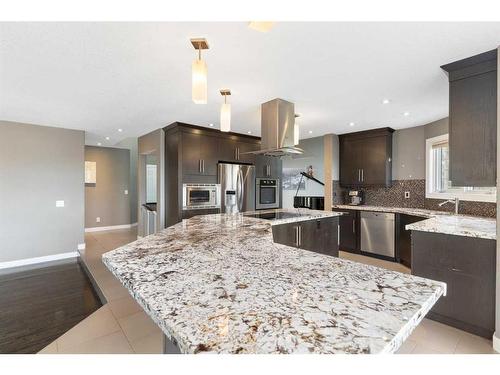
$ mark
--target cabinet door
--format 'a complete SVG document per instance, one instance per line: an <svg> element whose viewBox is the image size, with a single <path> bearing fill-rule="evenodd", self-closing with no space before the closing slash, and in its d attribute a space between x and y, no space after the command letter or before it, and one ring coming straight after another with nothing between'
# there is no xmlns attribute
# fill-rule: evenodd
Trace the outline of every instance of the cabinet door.
<svg viewBox="0 0 500 375"><path fill-rule="evenodd" d="M339 237L338 239L339 231L339 219L336 217L328 218L321 220L322 229L321 227L321 236L323 244L323 253L332 256L338 257L339 245Z"/></svg>
<svg viewBox="0 0 500 375"><path fill-rule="evenodd" d="M300 222L300 248L320 253L324 252L321 235L322 233L322 229L321 220L311 220L309 221Z"/></svg>
<svg viewBox="0 0 500 375"><path fill-rule="evenodd" d="M361 181L363 185L386 185L387 172L389 163L387 152L387 136L378 136L376 137L369 137L362 140L361 152L359 153L361 157L360 163L361 175Z"/></svg>
<svg viewBox="0 0 500 375"><path fill-rule="evenodd" d="M294 223L289 224L285 224L277 225L272 226L273 242L289 246L296 247L297 245L297 229L298 225Z"/></svg>
<svg viewBox="0 0 500 375"><path fill-rule="evenodd" d="M398 230L397 242L396 247L396 258L400 260L398 261L408 267L411 267L411 231L405 229L406 225L426 219L425 218L402 214L398 214L399 219Z"/></svg>
<svg viewBox="0 0 500 375"><path fill-rule="evenodd" d="M358 212L353 210L345 210L344 212L345 214L339 217L340 233L340 243L339 247L341 251L346 251L355 253L358 252Z"/></svg>
<svg viewBox="0 0 500 375"><path fill-rule="evenodd" d="M450 118L449 141L449 171L450 179L455 186L496 186L496 140L497 104L497 71L492 71L487 73L480 74L450 82Z"/></svg>
<svg viewBox="0 0 500 375"><path fill-rule="evenodd" d="M202 175L215 176L217 175L217 166L219 159L218 155L219 151L219 139L213 136L203 135L200 140L200 158L202 161Z"/></svg>
<svg viewBox="0 0 500 375"><path fill-rule="evenodd" d="M340 184L346 186L354 186L361 185L360 162L363 149L363 144L362 139L343 139L342 141L340 159Z"/></svg>
<svg viewBox="0 0 500 375"><path fill-rule="evenodd" d="M202 136L198 134L183 132L181 137L182 157L182 170L184 175L198 175L202 173L201 160L200 145Z"/></svg>
<svg viewBox="0 0 500 375"><path fill-rule="evenodd" d="M276 178L280 179L282 175L282 162L280 158L261 155L257 155L255 158L256 173L256 177L269 178Z"/></svg>
<svg viewBox="0 0 500 375"><path fill-rule="evenodd" d="M255 155L253 154L246 154L247 152L256 151L260 150L260 144L251 142L243 142L241 141L236 143L238 160L239 161L247 163L255 163Z"/></svg>
<svg viewBox="0 0 500 375"><path fill-rule="evenodd" d="M220 138L219 141L219 161L233 162L237 162L237 142L235 139L227 138Z"/></svg>

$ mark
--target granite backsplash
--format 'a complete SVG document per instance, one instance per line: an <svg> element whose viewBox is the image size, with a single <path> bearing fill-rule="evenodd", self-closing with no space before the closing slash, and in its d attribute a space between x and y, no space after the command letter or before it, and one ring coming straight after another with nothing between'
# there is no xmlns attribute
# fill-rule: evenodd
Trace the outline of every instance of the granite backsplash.
<svg viewBox="0 0 500 375"><path fill-rule="evenodd" d="M384 187L376 187L362 188L364 195L366 205L414 208L420 208L450 212L453 212L454 208L453 204L447 204L442 207L437 206L443 200L425 198L425 180L420 179L418 180L394 180L392 186L388 188ZM460 201L459 212L462 214L487 217L496 217L496 203L482 202ZM347 203L347 189L341 187L338 180L333 180L333 200L334 204L342 204ZM405 199L405 192L410 192L410 197Z"/></svg>

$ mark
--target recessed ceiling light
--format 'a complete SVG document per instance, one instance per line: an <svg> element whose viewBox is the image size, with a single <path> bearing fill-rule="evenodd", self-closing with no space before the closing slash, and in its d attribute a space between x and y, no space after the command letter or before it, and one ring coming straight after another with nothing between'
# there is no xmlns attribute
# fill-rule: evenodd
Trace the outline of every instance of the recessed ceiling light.
<svg viewBox="0 0 500 375"><path fill-rule="evenodd" d="M122 132L124 130L120 128L119 127L118 132Z"/></svg>
<svg viewBox="0 0 500 375"><path fill-rule="evenodd" d="M104 138L107 140L110 140L110 137L108 136Z"/></svg>
<svg viewBox="0 0 500 375"><path fill-rule="evenodd" d="M404 112L403 115L404 116L406 117L410 115L410 113L408 112Z"/></svg>
<svg viewBox="0 0 500 375"><path fill-rule="evenodd" d="M212 127L215 125L212 123L210 123L209 126Z"/></svg>
<svg viewBox="0 0 500 375"><path fill-rule="evenodd" d="M97 145L100 146L102 145L101 142L98 142Z"/></svg>
<svg viewBox="0 0 500 375"><path fill-rule="evenodd" d="M247 131L248 135L249 134L253 133L251 131Z"/></svg>
<svg viewBox="0 0 500 375"><path fill-rule="evenodd" d="M355 125L355 123L354 122L350 122L349 125L350 127L351 125L351 127Z"/></svg>
<svg viewBox="0 0 500 375"><path fill-rule="evenodd" d="M309 130L308 133L311 134L314 132L311 130Z"/></svg>
<svg viewBox="0 0 500 375"><path fill-rule="evenodd" d="M389 104L390 102L390 100L388 99L383 99L382 102L382 104Z"/></svg>
<svg viewBox="0 0 500 375"><path fill-rule="evenodd" d="M270 31L273 26L274 26L274 22L271 22L267 21L263 22L251 21L250 23L249 21L248 27L254 30L261 32L266 32Z"/></svg>

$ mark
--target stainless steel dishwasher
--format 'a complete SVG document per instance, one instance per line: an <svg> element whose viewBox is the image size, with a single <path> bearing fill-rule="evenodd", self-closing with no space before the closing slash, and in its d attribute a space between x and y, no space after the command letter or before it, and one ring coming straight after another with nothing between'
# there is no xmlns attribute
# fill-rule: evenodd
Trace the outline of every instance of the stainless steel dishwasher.
<svg viewBox="0 0 500 375"><path fill-rule="evenodd" d="M361 211L361 252L371 253L384 256L386 257L395 258L395 214L391 213L373 212L367 212Z"/></svg>

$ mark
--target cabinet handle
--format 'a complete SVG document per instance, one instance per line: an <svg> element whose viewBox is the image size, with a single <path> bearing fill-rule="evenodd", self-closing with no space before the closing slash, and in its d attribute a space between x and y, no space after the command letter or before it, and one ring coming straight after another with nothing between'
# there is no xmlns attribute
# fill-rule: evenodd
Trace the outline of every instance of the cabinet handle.
<svg viewBox="0 0 500 375"><path fill-rule="evenodd" d="M270 177L271 175L271 170L270 165L266 165L266 173L267 177Z"/></svg>
<svg viewBox="0 0 500 375"><path fill-rule="evenodd" d="M361 169L361 181L364 182L364 169Z"/></svg>
<svg viewBox="0 0 500 375"><path fill-rule="evenodd" d="M453 268L452 267L451 271L456 272L463 272L461 269Z"/></svg>
<svg viewBox="0 0 500 375"><path fill-rule="evenodd" d="M204 174L205 172L205 162L203 158L202 160L202 170Z"/></svg>
<svg viewBox="0 0 500 375"><path fill-rule="evenodd" d="M297 247L299 246L298 239L298 226L295 226L294 229L295 238L294 241L295 246Z"/></svg>
<svg viewBox="0 0 500 375"><path fill-rule="evenodd" d="M337 227L337 244L339 247L340 243L340 224L338 224Z"/></svg>
<svg viewBox="0 0 500 375"><path fill-rule="evenodd" d="M298 246L300 247L302 244L302 228L299 224L298 229L298 235L299 233L298 240Z"/></svg>
<svg viewBox="0 0 500 375"><path fill-rule="evenodd" d="M199 173L202 173L202 161L203 160L199 159Z"/></svg>
<svg viewBox="0 0 500 375"><path fill-rule="evenodd" d="M354 235L356 233L355 224L355 220L353 220L352 223L352 231Z"/></svg>
<svg viewBox="0 0 500 375"><path fill-rule="evenodd" d="M358 169L358 182L362 181L361 180L361 171L362 170Z"/></svg>

